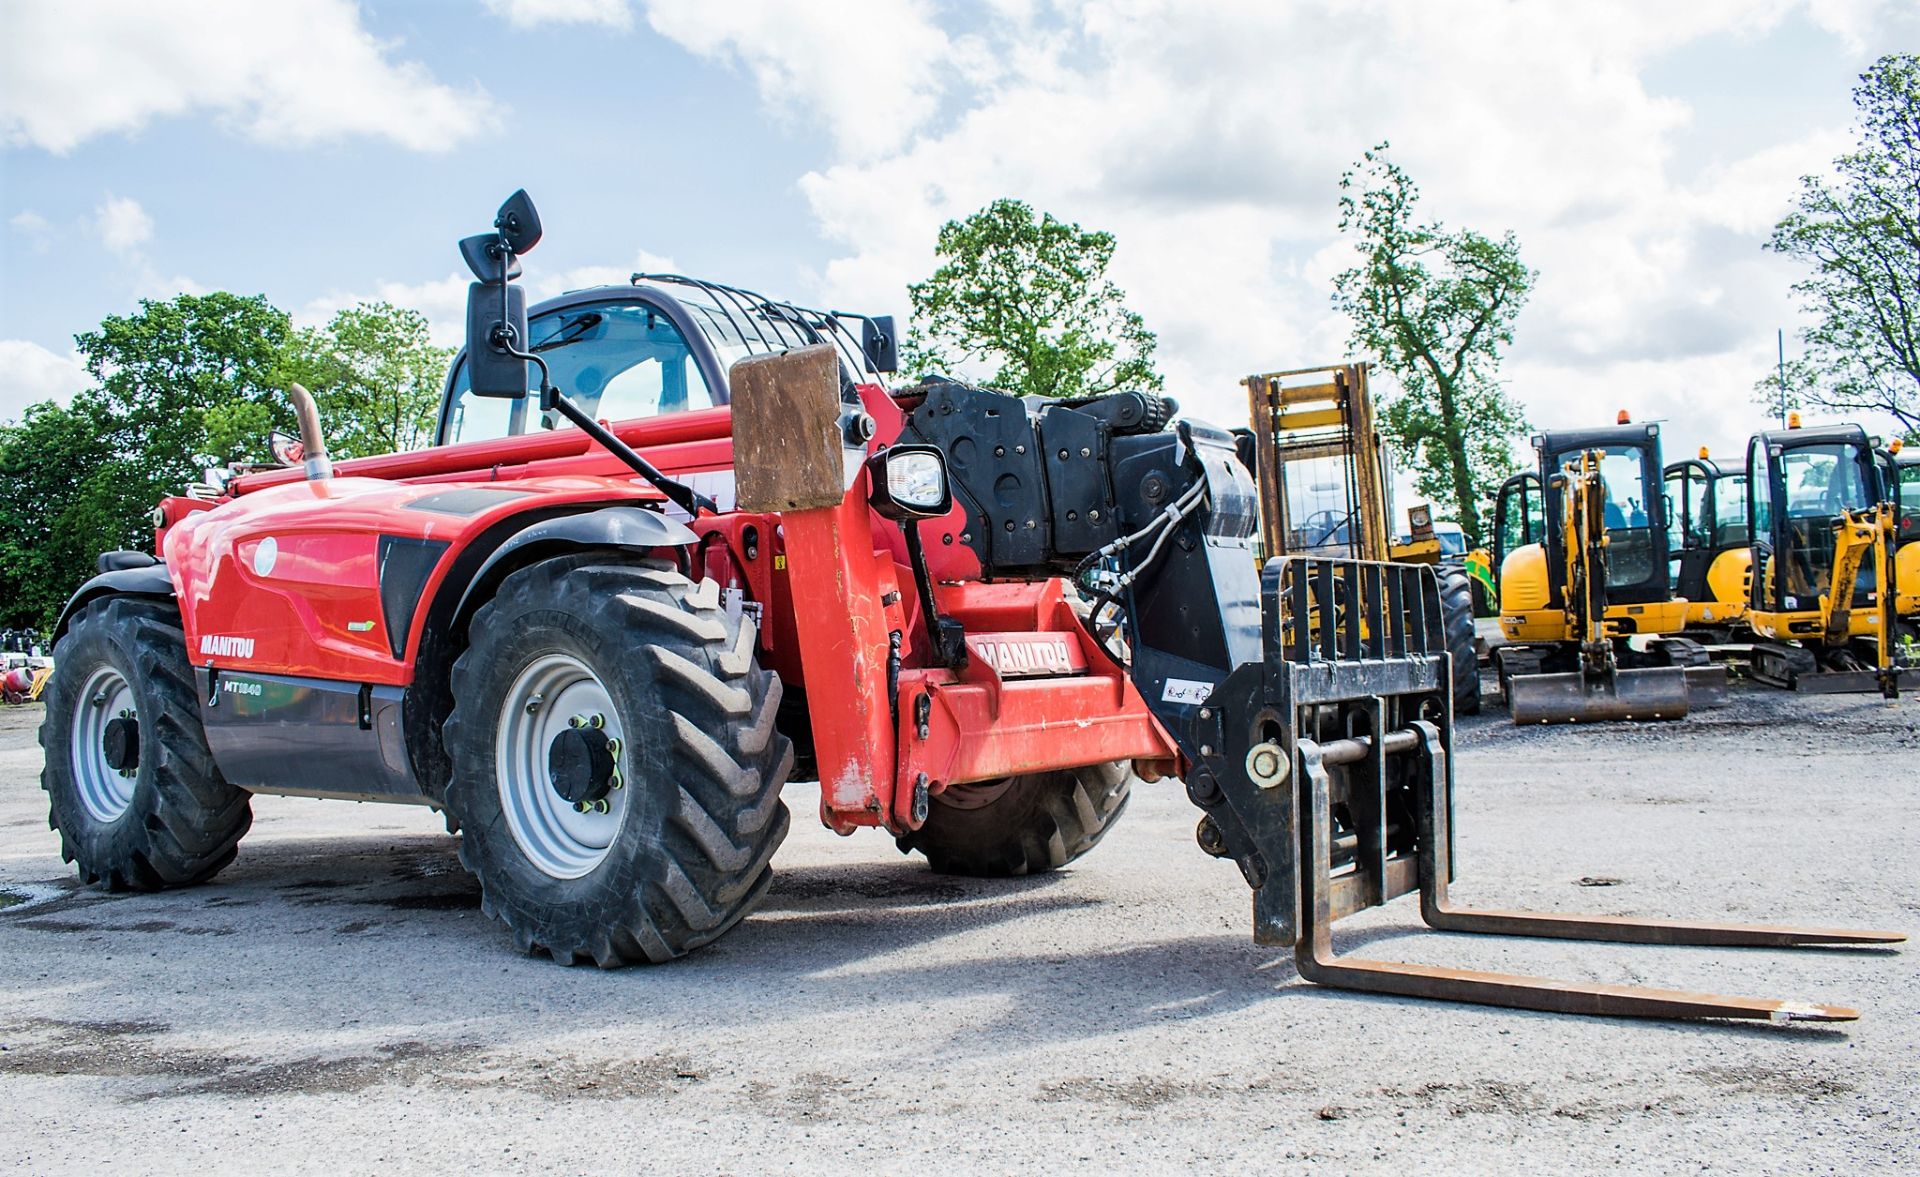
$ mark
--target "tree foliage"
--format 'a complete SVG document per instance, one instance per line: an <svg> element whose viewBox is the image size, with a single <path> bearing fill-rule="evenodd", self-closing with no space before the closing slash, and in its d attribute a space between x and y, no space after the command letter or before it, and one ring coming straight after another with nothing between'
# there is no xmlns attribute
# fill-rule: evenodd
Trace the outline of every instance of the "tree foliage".
<svg viewBox="0 0 1920 1177"><path fill-rule="evenodd" d="M323 328L295 330L288 316L261 297L217 293L143 301L134 314L110 316L75 339L94 384L64 408L48 402L30 407L19 422L0 426L0 626L48 625L68 596L91 572L101 550L151 548L150 512L159 500L200 479L203 467L269 461L268 431L298 429L284 387L296 379L314 391L335 457L414 449L430 440L449 351L430 346L424 317L383 303L364 304L341 312Z"/></svg>
<svg viewBox="0 0 1920 1177"><path fill-rule="evenodd" d="M452 350L431 346L427 318L417 311L377 301L339 311L325 327L299 331L288 354L287 374L307 386L320 404L330 453L337 458L406 451L431 443Z"/></svg>
<svg viewBox="0 0 1920 1177"><path fill-rule="evenodd" d="M1156 338L1126 305L1124 292L1106 276L1115 250L1114 236L1039 214L1024 202L1003 198L966 218L947 222L939 232L936 249L941 262L931 277L909 287L914 323L904 358L908 369L923 375L996 365L989 384L1018 394L1065 398L1125 390L1158 390L1164 383L1152 364Z"/></svg>
<svg viewBox="0 0 1920 1177"><path fill-rule="evenodd" d="M1834 160L1834 177L1803 176L1793 211L1777 224L1766 248L1808 264L1813 272L1793 287L1813 324L1800 332L1809 378L1799 394L1807 403L1840 410L1885 413L1897 419L1909 435L1920 434L1920 59L1908 53L1883 56L1863 75L1853 94L1858 116L1855 149ZM1778 398L1778 377L1762 381L1756 392Z"/></svg>
<svg viewBox="0 0 1920 1177"><path fill-rule="evenodd" d="M1410 464L1419 492L1437 502L1440 515L1452 514L1475 546L1484 538L1479 504L1515 466L1509 439L1526 428L1525 416L1497 382L1501 349L1513 341L1513 324L1537 276L1520 259L1518 242L1510 231L1497 241L1467 229L1451 231L1440 223L1417 220L1418 187L1387 155L1383 142L1341 178L1340 230L1352 235L1361 262L1335 277L1334 305L1353 319L1352 345L1396 378L1401 390L1385 405L1383 431L1400 459Z"/></svg>

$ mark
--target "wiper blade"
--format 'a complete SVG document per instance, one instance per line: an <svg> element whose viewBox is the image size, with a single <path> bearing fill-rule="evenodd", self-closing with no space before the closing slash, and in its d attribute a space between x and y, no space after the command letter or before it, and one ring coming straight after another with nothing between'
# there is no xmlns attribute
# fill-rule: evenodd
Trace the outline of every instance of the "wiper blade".
<svg viewBox="0 0 1920 1177"><path fill-rule="evenodd" d="M568 321L546 339L534 345L530 350L535 353L541 353L567 346L580 340L588 332L597 327L603 322L604 316L598 313L591 312Z"/></svg>

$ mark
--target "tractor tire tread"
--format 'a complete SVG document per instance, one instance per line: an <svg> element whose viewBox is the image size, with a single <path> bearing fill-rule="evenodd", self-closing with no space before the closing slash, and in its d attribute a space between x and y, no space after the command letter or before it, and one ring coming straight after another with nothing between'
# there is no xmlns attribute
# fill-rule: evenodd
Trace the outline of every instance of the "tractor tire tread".
<svg viewBox="0 0 1920 1177"><path fill-rule="evenodd" d="M1477 652L1473 597L1473 578L1463 567L1443 566L1438 569L1443 627L1452 661L1454 711L1456 715L1479 715L1481 708L1481 686Z"/></svg>
<svg viewBox="0 0 1920 1177"><path fill-rule="evenodd" d="M701 589L669 566L616 562L603 552L543 560L509 575L471 621L473 642L455 663L451 681L456 705L443 730L455 769L446 797L447 809L462 830L460 860L481 882L485 913L506 925L522 953L544 952L562 964L586 959L603 968L673 959L711 942L737 924L765 894L771 878L770 862L791 824L779 794L793 764L792 744L773 725L782 694L778 676L757 666L751 621L729 617L715 592ZM496 648L530 624L576 635L582 657L601 674L622 710L634 768L628 788L648 791L630 800L625 821L646 823L642 830L622 829L608 857L581 879L558 881L541 874L522 857L501 811L493 763L493 732L506 672ZM617 672L623 689L606 679Z"/></svg>
<svg viewBox="0 0 1920 1177"><path fill-rule="evenodd" d="M998 788L1002 791L984 804L968 807L951 804L938 795L931 799L928 818L919 828L897 837L896 844L903 853L919 851L937 873L977 877L1007 877L1042 873L1062 867L1093 849L1120 817L1129 800L1133 776L1126 762L1110 762L1026 775L959 789Z"/></svg>
<svg viewBox="0 0 1920 1177"><path fill-rule="evenodd" d="M225 781L208 746L179 613L170 602L116 595L95 601L80 611L62 642L68 653L55 666L72 666L70 674L91 673L88 648L101 641L117 646L141 716L143 763L130 806L115 822L101 823L87 812L71 785L68 732L74 700L66 696L66 682L51 685L39 736L44 756L42 787L49 797L49 826L60 834L62 858L75 864L82 881L116 891L151 891L206 882L230 863L251 823L251 794Z"/></svg>

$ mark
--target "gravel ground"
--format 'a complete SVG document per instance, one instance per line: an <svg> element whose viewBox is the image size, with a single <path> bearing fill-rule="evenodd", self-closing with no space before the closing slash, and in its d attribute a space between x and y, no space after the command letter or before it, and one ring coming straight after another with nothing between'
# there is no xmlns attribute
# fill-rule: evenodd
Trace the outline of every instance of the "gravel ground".
<svg viewBox="0 0 1920 1177"><path fill-rule="evenodd" d="M1406 900L1340 924L1343 952L1584 979L1812 999L1861 1008L1853 1025L1666 1024L1553 1016L1337 993L1300 983L1288 960L1249 942L1247 893L1235 869L1193 848L1194 813L1174 786L1142 786L1112 837L1072 869L1038 879L982 883L933 876L878 834L843 839L797 819L764 908L717 946L671 966L604 973L515 957L457 864L454 843L427 811L266 797L234 866L194 892L120 897L76 888L46 827L34 709L0 709L0 894L27 898L0 913L0 1159L24 1171L406 1172L467 1166L497 1172L1067 1171L1911 1172L1920 1153L1920 997L1913 950L1784 952L1568 944L1426 933ZM1920 702L1794 697L1743 688L1728 707L1677 725L1516 731L1498 710L1463 728L1457 762L1461 901L1551 909L1919 928ZM786 799L799 819L816 810L815 788L795 784Z"/></svg>

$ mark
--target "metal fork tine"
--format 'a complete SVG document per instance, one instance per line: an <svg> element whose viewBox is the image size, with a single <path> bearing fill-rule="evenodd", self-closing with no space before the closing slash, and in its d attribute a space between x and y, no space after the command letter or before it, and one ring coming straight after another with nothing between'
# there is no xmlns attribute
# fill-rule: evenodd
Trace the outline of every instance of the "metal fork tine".
<svg viewBox="0 0 1920 1177"><path fill-rule="evenodd" d="M1852 1021L1859 1016L1852 1008L1790 1001L1583 982L1336 956L1332 941L1330 780L1314 741L1299 741L1300 762L1303 929L1295 954L1298 973L1310 982L1357 991L1560 1013L1661 1018L1718 1018L1771 1021ZM1423 897L1445 886L1444 828L1430 829L1431 837L1422 838L1431 851L1421 856ZM1427 756L1441 755L1437 728L1420 723Z"/></svg>

